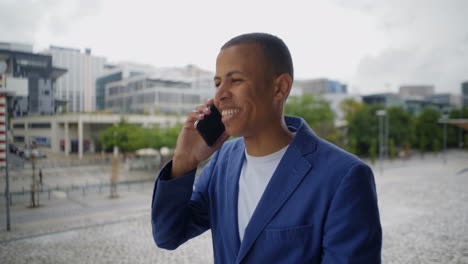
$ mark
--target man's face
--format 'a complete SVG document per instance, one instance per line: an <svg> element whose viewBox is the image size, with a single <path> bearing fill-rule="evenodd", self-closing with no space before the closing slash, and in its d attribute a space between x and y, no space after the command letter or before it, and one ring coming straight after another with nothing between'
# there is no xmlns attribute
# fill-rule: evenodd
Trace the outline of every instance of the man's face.
<svg viewBox="0 0 468 264"><path fill-rule="evenodd" d="M257 44L241 44L226 48L221 50L217 58L216 69L216 74L214 79L216 90L214 101L215 106L219 109L222 114L222 120L226 128L227 133L232 136L242 136L249 137L258 135L262 130L267 128L271 123L273 112L273 96L274 92L273 85L273 76L267 68L263 59L263 54L260 48Z"/></svg>

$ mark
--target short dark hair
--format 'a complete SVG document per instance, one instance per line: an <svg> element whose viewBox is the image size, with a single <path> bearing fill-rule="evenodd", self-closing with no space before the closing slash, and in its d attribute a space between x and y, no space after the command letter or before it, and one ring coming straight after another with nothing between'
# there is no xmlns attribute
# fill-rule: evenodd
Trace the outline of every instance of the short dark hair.
<svg viewBox="0 0 468 264"><path fill-rule="evenodd" d="M292 58L289 50L285 43L281 39L276 36L270 34L264 33L249 33L237 36L233 38L224 44L221 49L224 49L235 45L255 43L262 49L265 60L267 65L270 65L274 73L275 74L279 75L283 73L288 73L294 80L294 72Z"/></svg>

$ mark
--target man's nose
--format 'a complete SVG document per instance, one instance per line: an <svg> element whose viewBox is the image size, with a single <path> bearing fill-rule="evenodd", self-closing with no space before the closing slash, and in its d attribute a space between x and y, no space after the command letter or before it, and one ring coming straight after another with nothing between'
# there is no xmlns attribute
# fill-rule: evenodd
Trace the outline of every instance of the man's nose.
<svg viewBox="0 0 468 264"><path fill-rule="evenodd" d="M230 93L228 85L224 83L221 83L217 88L215 93L214 100L220 102L224 101L230 97Z"/></svg>

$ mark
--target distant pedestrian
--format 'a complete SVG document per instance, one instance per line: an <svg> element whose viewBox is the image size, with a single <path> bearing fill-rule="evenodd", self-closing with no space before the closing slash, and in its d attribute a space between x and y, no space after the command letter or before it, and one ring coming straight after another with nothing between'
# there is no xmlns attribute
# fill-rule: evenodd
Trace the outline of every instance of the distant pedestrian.
<svg viewBox="0 0 468 264"><path fill-rule="evenodd" d="M42 171L40 168L39 173L39 182L41 186L43 183L43 179L42 181L43 178Z"/></svg>

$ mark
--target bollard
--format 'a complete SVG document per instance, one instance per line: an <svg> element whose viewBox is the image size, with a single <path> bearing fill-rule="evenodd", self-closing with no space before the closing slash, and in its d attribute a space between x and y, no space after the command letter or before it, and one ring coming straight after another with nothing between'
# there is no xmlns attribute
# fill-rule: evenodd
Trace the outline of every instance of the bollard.
<svg viewBox="0 0 468 264"><path fill-rule="evenodd" d="M25 189L23 185L22 190L22 195L26 194L25 193Z"/></svg>
<svg viewBox="0 0 468 264"><path fill-rule="evenodd" d="M83 196L86 196L85 189L85 187L82 187L82 192Z"/></svg>
<svg viewBox="0 0 468 264"><path fill-rule="evenodd" d="M99 194L101 194L102 187L102 183L100 181L99 188Z"/></svg>
<svg viewBox="0 0 468 264"><path fill-rule="evenodd" d="M52 199L51 198L51 191L52 190L48 189L48 200Z"/></svg>
<svg viewBox="0 0 468 264"><path fill-rule="evenodd" d="M59 188L58 183L56 186L56 189L58 192Z"/></svg>
<svg viewBox="0 0 468 264"><path fill-rule="evenodd" d="M127 187L128 191L130 191L130 184L128 183L127 185L128 189Z"/></svg>

